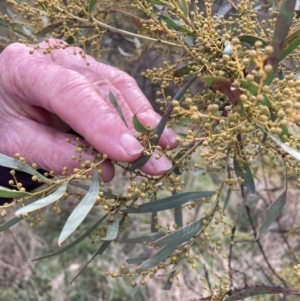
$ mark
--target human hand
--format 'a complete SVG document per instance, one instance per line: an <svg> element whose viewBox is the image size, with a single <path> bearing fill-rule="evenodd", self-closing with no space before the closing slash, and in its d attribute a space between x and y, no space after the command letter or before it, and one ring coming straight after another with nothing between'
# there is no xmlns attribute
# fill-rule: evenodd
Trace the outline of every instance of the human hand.
<svg viewBox="0 0 300 301"><path fill-rule="evenodd" d="M53 50L50 54L45 55L42 50L49 47L48 43L42 42L39 50L35 50L33 54L29 53L30 48L18 43L12 44L5 49L0 55L0 153L14 157L16 153L20 153L25 159L28 164L36 163L38 167L47 170L51 170L60 175L63 167L67 166L70 171L79 164L71 160L71 155L76 155L74 145L65 142L67 138L75 142L75 136L67 133L71 128L81 135L85 140L87 145L92 145L99 153L107 154L109 159L124 162L132 162L136 160L142 155L143 147L135 138L132 117L136 114L139 121L145 125L156 126L161 118L153 109L148 101L138 87L134 79L127 74L113 67L98 62L93 58L87 55L88 66L80 54L74 55L75 50L78 54L82 49L74 47ZM161 175L170 169L172 165L164 155L158 161L153 157L140 169L144 172L153 175ZM176 134L172 129L166 128L158 144L164 148L168 145L172 148L176 147ZM114 175L114 168L110 160L106 160L102 167L102 179L106 182L111 180ZM120 105L129 128L125 126L109 99L109 90L114 94ZM94 159L91 155L83 153L82 160ZM50 45L55 45L58 40L49 40Z"/></svg>

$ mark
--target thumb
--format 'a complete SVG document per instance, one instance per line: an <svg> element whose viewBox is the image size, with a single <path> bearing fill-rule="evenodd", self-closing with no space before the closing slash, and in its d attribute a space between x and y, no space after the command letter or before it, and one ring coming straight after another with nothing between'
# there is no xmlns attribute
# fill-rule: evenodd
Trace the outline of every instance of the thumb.
<svg viewBox="0 0 300 301"><path fill-rule="evenodd" d="M64 133L50 127L40 124L28 119L26 120L16 120L12 129L8 132L10 133L9 137L4 134L2 142L1 152L9 156L14 157L16 153L20 153L25 159L27 164L36 163L38 168L50 171L50 170L54 171L57 175L61 175L64 167L67 167L69 174L73 172L74 168L80 168L82 163L87 160L94 161L95 157L90 146L83 140L81 141L76 141L76 137L71 134ZM104 182L108 182L112 180L114 176L114 168L110 161L106 160L101 165L102 172L101 177ZM91 152L76 152L76 149L79 142L83 149L87 149ZM72 156L76 156L76 160L72 160ZM68 138L72 143L66 143Z"/></svg>

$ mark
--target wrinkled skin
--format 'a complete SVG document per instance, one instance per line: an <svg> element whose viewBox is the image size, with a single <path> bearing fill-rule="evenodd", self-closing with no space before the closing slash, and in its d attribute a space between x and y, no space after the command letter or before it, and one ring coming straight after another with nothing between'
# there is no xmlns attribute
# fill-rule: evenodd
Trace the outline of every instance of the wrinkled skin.
<svg viewBox="0 0 300 301"><path fill-rule="evenodd" d="M60 175L63 166L67 166L71 170L79 164L71 159L71 155L76 155L74 145L65 142L67 137L74 141L76 137L68 133L71 128L85 138L84 144L91 145L100 153L107 154L109 159L125 162L132 162L136 160L142 155L143 146L136 140L131 118L136 114L142 124L156 126L161 118L152 108L150 104L136 84L135 80L125 73L113 67L98 62L93 58L87 55L88 67L81 56L73 54L74 49L78 52L80 48L71 48L54 50L50 54L44 55L40 49L29 55L30 48L16 42L7 47L0 55L0 153L13 157L17 152L26 158L27 163L36 163L38 167L47 170L53 170ZM171 168L171 164L164 155L157 161L153 156L141 170L152 175L162 175ZM163 148L169 145L173 148L177 145L175 141L176 134L172 129L166 128L159 142ZM102 178L105 182L112 180L114 173L114 168L110 160L106 160L102 167L103 171ZM119 103L129 128L125 126L109 99L109 91L112 91ZM83 159L93 159L89 154L83 154ZM40 46L45 47L48 45L44 42ZM52 39L49 43L58 43Z"/></svg>

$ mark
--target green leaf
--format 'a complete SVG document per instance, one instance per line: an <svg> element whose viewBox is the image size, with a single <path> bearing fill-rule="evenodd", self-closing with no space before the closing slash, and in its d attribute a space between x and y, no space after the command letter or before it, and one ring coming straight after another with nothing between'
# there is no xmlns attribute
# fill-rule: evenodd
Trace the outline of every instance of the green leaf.
<svg viewBox="0 0 300 301"><path fill-rule="evenodd" d="M15 214L18 216L23 215L21 214L32 212L42 208L49 205L58 200L65 194L67 187L67 183L63 183L59 188L49 195L44 198L38 200L32 203L17 210Z"/></svg>
<svg viewBox="0 0 300 301"><path fill-rule="evenodd" d="M271 103L267 95L266 94L262 95L264 96L264 100L263 100L262 104L268 107L271 115L271 120L274 121L277 119L277 116L274 114Z"/></svg>
<svg viewBox="0 0 300 301"><path fill-rule="evenodd" d="M91 13L94 7L98 0L89 0L88 12Z"/></svg>
<svg viewBox="0 0 300 301"><path fill-rule="evenodd" d="M238 177L242 178L244 181L244 185L247 187L250 194L254 194L255 192L255 185L251 170L247 162L243 162L243 166L241 167L237 161L235 156L234 161L234 167L237 178Z"/></svg>
<svg viewBox="0 0 300 301"><path fill-rule="evenodd" d="M177 226L181 227L183 226L183 222L182 217L183 219L182 211L180 207L181 206L176 206L174 209L174 220L177 225Z"/></svg>
<svg viewBox="0 0 300 301"><path fill-rule="evenodd" d="M142 258L138 258L126 259L126 262L129 264L140 264L146 260L148 259L148 257L144 257Z"/></svg>
<svg viewBox="0 0 300 301"><path fill-rule="evenodd" d="M148 259L143 263L139 266L138 265L137 270L145 270L150 268L158 264L162 261L166 259L173 251L177 249L177 245L166 245L161 249L154 255Z"/></svg>
<svg viewBox="0 0 300 301"><path fill-rule="evenodd" d="M231 190L232 189L228 188L227 193L225 198L223 208L223 210L224 212L229 202L231 194Z"/></svg>
<svg viewBox="0 0 300 301"><path fill-rule="evenodd" d="M177 165L173 170L174 174L179 175L183 174L182 173L179 167Z"/></svg>
<svg viewBox="0 0 300 301"><path fill-rule="evenodd" d="M107 214L104 216L98 221L90 228L86 231L80 236L71 243L63 248L53 253L51 253L41 257L33 259L33 261L41 260L47 258L58 255L65 252L69 250L78 244L84 239L92 233L106 218L108 214Z"/></svg>
<svg viewBox="0 0 300 301"><path fill-rule="evenodd" d="M296 1L297 0L282 0L281 5L279 13L276 17L277 21L276 21L273 35L271 45L274 51L268 58L267 63L271 65L273 69L268 75L265 80L264 85L270 85L275 77L277 73L278 66L283 48L284 43L288 34L293 19Z"/></svg>
<svg viewBox="0 0 300 301"><path fill-rule="evenodd" d="M59 21L59 22L52 24L49 25L44 28L36 33L35 35L40 36L44 36L49 33L51 32L52 34L53 30L54 30L62 26L63 25L63 21Z"/></svg>
<svg viewBox="0 0 300 301"><path fill-rule="evenodd" d="M88 214L93 207L99 192L99 178L97 170L95 170L94 173L90 187L88 192L73 211L67 220L62 230L58 240L58 245L61 246L61 243L67 239L78 227L81 224Z"/></svg>
<svg viewBox="0 0 300 301"><path fill-rule="evenodd" d="M258 233L257 238L258 239L263 236L271 224L278 218L284 207L286 202L287 191L287 187L286 187L283 193L276 199L274 203L271 204L267 211L266 217L265 218L262 224L259 229Z"/></svg>
<svg viewBox="0 0 300 301"><path fill-rule="evenodd" d="M130 238L119 240L115 240L118 242L122 243L126 243L131 244L129 243L136 244L140 243L143 244L145 242L152 242L162 237L164 237L164 234L162 233L157 233L146 236L143 236L134 238Z"/></svg>
<svg viewBox="0 0 300 301"><path fill-rule="evenodd" d="M253 46L254 46L255 42L259 41L262 42L262 47L264 47L268 45L268 44L269 43L264 40L258 37L249 35L242 35L238 37L240 41L240 42L247 43Z"/></svg>
<svg viewBox="0 0 300 301"><path fill-rule="evenodd" d="M182 211L180 206L176 206L174 209L174 220L176 225L181 228L183 227L183 218ZM172 195L176 195L178 194L176 190L175 189L172 193Z"/></svg>
<svg viewBox="0 0 300 301"><path fill-rule="evenodd" d="M249 82L245 80L240 80L241 83L243 88L244 88L249 91L252 95L256 96L257 94L258 89L258 85L257 84L253 82Z"/></svg>
<svg viewBox="0 0 300 301"><path fill-rule="evenodd" d="M246 298L251 297L268 294L287 294L300 295L300 293L299 292L290 290L285 288L277 287L259 286L255 286L257 287L247 287L237 292L233 292L231 296L226 298L224 301L237 301L242 300Z"/></svg>
<svg viewBox="0 0 300 301"><path fill-rule="evenodd" d="M280 53L279 59L280 61L284 59L293 51L300 45L300 29L298 29L287 37L283 45L282 49Z"/></svg>
<svg viewBox="0 0 300 301"><path fill-rule="evenodd" d="M75 41L73 37L71 36L69 36L66 40L65 39L66 43L70 45L75 43Z"/></svg>
<svg viewBox="0 0 300 301"><path fill-rule="evenodd" d="M212 195L215 193L212 191L203 191L201 192L189 192L183 193L168 197L158 200L141 205L137 208L130 208L123 210L124 212L129 213L148 213L156 211L161 211L173 208L184 204L190 201L193 201L197 199L207 197Z"/></svg>
<svg viewBox="0 0 300 301"><path fill-rule="evenodd" d="M22 220L23 220L23 217L15 217L6 222L0 225L0 232L1 232L13 226L18 223Z"/></svg>
<svg viewBox="0 0 300 301"><path fill-rule="evenodd" d="M115 97L113 93L110 90L109 94L109 98L111 102L115 108L122 120L126 126L127 128L128 126L125 119L122 111L120 106Z"/></svg>
<svg viewBox="0 0 300 301"><path fill-rule="evenodd" d="M205 77L201 79L208 85L225 95L234 106L240 103L240 97L241 93L240 90L233 87L231 82L230 79L223 77L215 76L217 77Z"/></svg>
<svg viewBox="0 0 300 301"><path fill-rule="evenodd" d="M202 223L205 218L202 218L182 228L177 230L170 234L159 239L154 242L157 245L175 245L177 246L189 240L195 236L198 232L200 229L202 225Z"/></svg>
<svg viewBox="0 0 300 301"><path fill-rule="evenodd" d="M132 120L135 130L140 133L148 133L152 131L148 129L143 126L137 118L135 114L133 117L133 120Z"/></svg>
<svg viewBox="0 0 300 301"><path fill-rule="evenodd" d="M5 187L0 186L0 197L5 198L19 198L24 197L33 196L33 194L26 192L25 192L14 190L9 189Z"/></svg>
<svg viewBox="0 0 300 301"><path fill-rule="evenodd" d="M188 29L179 25L173 20L168 16L162 13L159 16L159 18L165 22L168 26L169 27L179 32L186 33L190 35L194 35L194 33Z"/></svg>
<svg viewBox="0 0 300 301"><path fill-rule="evenodd" d="M270 101L267 95L265 93L264 95L264 99L262 103L262 104L266 106L270 109L272 108L271 102ZM276 117L271 109L271 114L272 120L272 122L274 117L276 120Z"/></svg>
<svg viewBox="0 0 300 301"><path fill-rule="evenodd" d="M192 67L197 65L197 63L195 62L191 63L189 63L183 66L178 69L175 70L173 74L174 77L181 77L185 75L189 75L191 70L192 72L193 70L193 68Z"/></svg>
<svg viewBox="0 0 300 301"><path fill-rule="evenodd" d="M287 126L280 126L280 127L282 130L282 134L280 135L280 139L283 143L288 142L289 139L287 137L287 139L282 136L284 135L288 137L290 137L290 134Z"/></svg>
<svg viewBox="0 0 300 301"><path fill-rule="evenodd" d="M281 68L278 72L278 77L280 80L284 80L285 76L285 75L282 69Z"/></svg>
<svg viewBox="0 0 300 301"><path fill-rule="evenodd" d="M175 275L176 270L173 271L169 274L171 275L169 275L164 287L164 290L170 290L174 281L173 280L173 279Z"/></svg>
<svg viewBox="0 0 300 301"><path fill-rule="evenodd" d="M289 154L297 160L300 161L300 152L292 148L284 143L280 141L272 135L271 134L267 132L267 133L272 140L287 153Z"/></svg>
<svg viewBox="0 0 300 301"><path fill-rule="evenodd" d="M187 4L185 0L181 0L182 4L182 10L185 16L186 16L187 18L188 14L189 9Z"/></svg>
<svg viewBox="0 0 300 301"><path fill-rule="evenodd" d="M153 133L153 136L156 136L156 138L151 138L150 141L153 145L157 145L160 138L163 132L171 114L173 110L173 106L171 101L163 116ZM191 78L179 91L174 97L173 99L176 100L180 101L183 96L193 83L196 79L198 77L194 76L196 77ZM132 171L139 168L145 164L147 163L151 156L147 156L143 155L140 159L135 162L130 166L129 171Z"/></svg>
<svg viewBox="0 0 300 301"><path fill-rule="evenodd" d="M103 241L110 241L115 240L118 235L119 231L119 229L120 215L118 210L117 209L114 213L114 219L113 221L109 223L107 231L107 233L106 237L102 238Z"/></svg>
<svg viewBox="0 0 300 301"><path fill-rule="evenodd" d="M30 166L23 163L18 160L15 159L2 154L0 154L0 166L22 171L29 174L37 176L40 179L44 182L49 183L51 183L51 181L47 178L31 167Z"/></svg>
<svg viewBox="0 0 300 301"><path fill-rule="evenodd" d="M50 4L46 2L46 0L42 1L38 1L37 4L37 5L43 9L43 10L48 11L49 5L47 4Z"/></svg>
<svg viewBox="0 0 300 301"><path fill-rule="evenodd" d="M169 4L159 0L146 0L144 1L159 5L169 7Z"/></svg>
<svg viewBox="0 0 300 301"><path fill-rule="evenodd" d="M259 196L254 197L254 198L247 200L247 205L248 207L255 206L257 203L261 198L260 194Z"/></svg>

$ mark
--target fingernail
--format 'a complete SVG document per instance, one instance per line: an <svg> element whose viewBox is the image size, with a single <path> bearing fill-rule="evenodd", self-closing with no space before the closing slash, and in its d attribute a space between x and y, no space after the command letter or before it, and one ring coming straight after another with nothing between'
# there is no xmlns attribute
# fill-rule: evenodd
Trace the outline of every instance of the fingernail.
<svg viewBox="0 0 300 301"><path fill-rule="evenodd" d="M176 143L176 139L178 135L177 134L175 131L170 128L166 128L164 132L165 136L170 144L174 144Z"/></svg>
<svg viewBox="0 0 300 301"><path fill-rule="evenodd" d="M160 157L159 159L155 159L154 156L151 156L151 158L149 160L150 163L154 169L158 172L166 172L172 168L172 165L170 161L164 156Z"/></svg>
<svg viewBox="0 0 300 301"><path fill-rule="evenodd" d="M140 154L142 153L144 149L142 145L131 135L127 133L123 133L120 138L120 142L122 146L127 153L131 155L135 155Z"/></svg>

